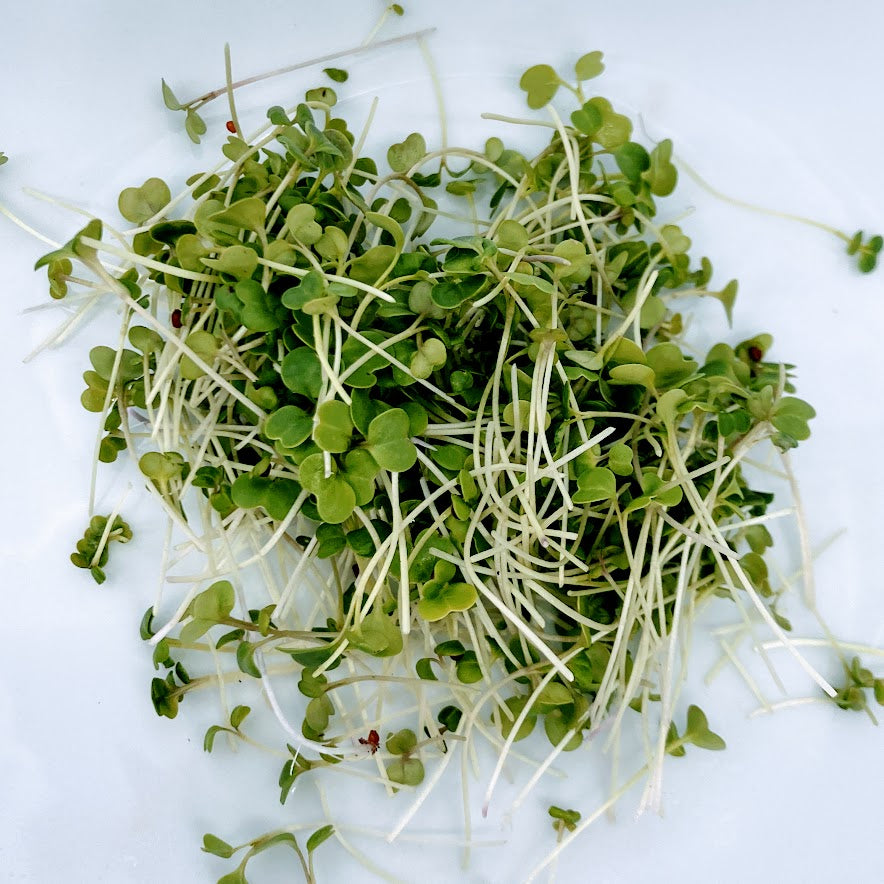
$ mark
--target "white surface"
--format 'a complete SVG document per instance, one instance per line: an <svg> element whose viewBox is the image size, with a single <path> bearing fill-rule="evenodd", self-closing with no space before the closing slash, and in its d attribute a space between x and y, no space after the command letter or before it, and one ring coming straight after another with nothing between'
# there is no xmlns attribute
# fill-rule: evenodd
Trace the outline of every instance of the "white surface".
<svg viewBox="0 0 884 884"><path fill-rule="evenodd" d="M4 510L0 539L4 600L0 631L0 784L0 880L39 882L212 882L230 866L198 852L203 831L245 840L299 813L295 799L282 811L275 800L276 765L202 753L202 722L185 707L174 723L154 717L147 694L152 668L136 627L156 588L153 561L160 541L149 511L129 512L137 540L117 554L111 578L100 590L66 561L84 522L95 422L77 405L88 347L104 341L101 323L25 367L20 360L52 325L58 313L20 313L47 300L43 276L29 270L44 247L0 219L6 431L3 444ZM874 2L658 2L454 3L412 3L385 35L437 25L431 42L461 142L481 129L466 112L520 107L513 79L531 63L548 62L563 69L590 48L604 50L608 67L598 91L642 118L651 137L672 136L678 152L724 192L854 229L884 230L880 45L884 7ZM45 0L3 10L0 145L11 161L0 169L0 201L52 237L68 239L78 221L21 194L26 184L110 216L119 190L154 174L174 178L208 163L210 152L190 147L158 96L161 75L186 97L223 82L222 43L231 42L236 76L360 43L382 5L370 2L136 3ZM665 819L632 820L633 798L621 805L616 824L603 820L561 858L559 880L696 882L884 880L880 850L881 734L865 717L813 706L747 722L754 700L730 674L694 694L730 745L721 755L695 751L667 766ZM712 259L722 283L734 275L742 281L732 342L763 329L775 334L776 355L799 364L799 392L818 408L812 439L795 456L815 541L842 527L848 532L819 562L820 605L841 636L884 647L882 473L875 465L882 433L880 339L884 323L884 269L866 278L852 270L839 242L816 231L733 209L688 188L673 208L697 205L685 228ZM550 802L592 810L585 794L595 775L590 768L559 787L553 780L539 788L507 847L478 854L470 870L461 871L453 854L427 865L428 851L387 848L372 854L406 880L515 882L554 839L543 812ZM413 48L391 53L389 66L341 63L353 76L339 92L424 79L419 53ZM284 102L321 78L317 75L287 77L260 94L243 92L239 105ZM326 845L318 859L320 880L370 880L345 863L342 850ZM381 813L382 795L359 790L367 823ZM289 880L272 861L255 869L254 882ZM432 107L422 108L416 122L389 134L392 142L432 117ZM227 113L221 102L205 117L220 134ZM711 652L700 644L696 658L701 676ZM105 511L118 500L120 483L107 490ZM485 834L507 836L495 823Z"/></svg>

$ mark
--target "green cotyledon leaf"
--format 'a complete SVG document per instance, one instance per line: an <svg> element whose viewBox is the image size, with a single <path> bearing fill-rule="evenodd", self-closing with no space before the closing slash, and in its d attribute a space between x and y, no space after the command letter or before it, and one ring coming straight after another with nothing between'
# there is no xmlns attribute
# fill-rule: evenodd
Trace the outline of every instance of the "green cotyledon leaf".
<svg viewBox="0 0 884 884"><path fill-rule="evenodd" d="M316 418L316 425L313 430L313 439L322 450L332 453L345 453L349 448L354 426L351 420L349 407L343 402L339 400L331 400L322 403L317 409Z"/></svg>
<svg viewBox="0 0 884 884"><path fill-rule="evenodd" d="M375 417L369 425L366 442L368 450L379 467L394 472L400 472L410 469L417 459L417 453L414 445L408 437L410 426L409 418L406 412L398 408L393 408Z"/></svg>

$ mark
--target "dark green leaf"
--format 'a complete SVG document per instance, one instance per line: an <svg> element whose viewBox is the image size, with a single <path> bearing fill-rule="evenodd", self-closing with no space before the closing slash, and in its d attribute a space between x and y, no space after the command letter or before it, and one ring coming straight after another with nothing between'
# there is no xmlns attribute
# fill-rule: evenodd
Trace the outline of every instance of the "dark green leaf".
<svg viewBox="0 0 884 884"><path fill-rule="evenodd" d="M307 397L315 401L319 395L322 384L322 371L319 359L315 352L309 347L299 347L287 353L281 362L281 373L282 381L289 390Z"/></svg>

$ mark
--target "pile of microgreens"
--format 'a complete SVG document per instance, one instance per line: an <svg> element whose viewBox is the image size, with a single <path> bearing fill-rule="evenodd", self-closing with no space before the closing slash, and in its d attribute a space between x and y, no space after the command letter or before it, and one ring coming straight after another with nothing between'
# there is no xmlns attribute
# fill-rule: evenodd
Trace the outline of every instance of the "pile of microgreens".
<svg viewBox="0 0 884 884"><path fill-rule="evenodd" d="M837 691L798 653L778 608L784 590L768 571L772 495L749 485L743 462L765 441L784 453L808 437L813 408L793 395L789 366L767 360L770 335L715 346L697 360L680 344L682 298L716 298L731 316L737 282L713 290L710 260L690 258L691 241L676 224L656 222L657 202L677 186L670 140L647 149L632 139L632 122L584 86L603 71L600 52L579 58L571 84L546 65L533 66L520 80L530 108L547 110L545 119L499 121L547 128L548 146L530 158L493 136L482 149L429 149L418 132L389 147L386 169L362 150L369 124L357 135L335 111L336 95L328 86L310 90L293 108L271 107L266 125L248 139L241 134L228 82L232 112L222 164L192 176L178 196L158 177L120 193L119 212L133 227L121 234L93 219L65 245L40 259L56 299L74 285L86 292L80 311L109 296L123 306L119 339L92 350L81 403L101 421L98 460L112 463L123 450L136 459L153 498L169 519L162 573L177 595L159 597L141 622L158 671L149 691L157 714L173 719L195 691L217 690L223 718L205 734L205 750L218 751L220 736L281 754L280 799L284 803L301 777L329 768L374 782L388 791L416 790L389 838L398 837L455 759L467 783L478 742L491 744L499 758L483 794L486 812L505 762L515 756L537 768L516 800L519 805L560 755L602 743L615 760L622 733L638 721L647 758L593 815L550 807L558 842L533 875L637 781L647 780L642 807L659 805L664 757L725 747L698 706L680 707L691 627L704 603L717 596L731 600L753 641L761 624L843 708L867 708L867 691L883 702L884 681L843 656L847 684ZM207 834L205 851L242 860L221 882L243 882L249 858L277 843L294 849L308 881L314 880L313 851L331 836L353 851L331 818L300 847L293 826L236 847ZM132 536L118 512L94 517L72 560L102 582L110 543ZM538 728L551 748L538 764L513 747ZM871 270L881 239L847 238L862 270ZM163 83L167 106L185 111L187 131L197 141L206 124ZM249 726L258 711L272 712L283 733L274 745ZM574 93L577 108L564 120L550 102L561 86Z"/></svg>

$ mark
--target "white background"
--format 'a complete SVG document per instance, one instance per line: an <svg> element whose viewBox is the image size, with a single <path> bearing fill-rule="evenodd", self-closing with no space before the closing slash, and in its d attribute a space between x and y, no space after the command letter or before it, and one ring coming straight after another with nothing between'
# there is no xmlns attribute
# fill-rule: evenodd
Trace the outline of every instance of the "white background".
<svg viewBox="0 0 884 884"><path fill-rule="evenodd" d="M66 560L84 526L95 421L78 404L88 347L108 340L99 321L64 347L23 366L22 359L63 314L21 312L47 300L44 275L29 270L45 247L0 218L4 401L0 649L0 880L40 882L214 882L229 866L197 850L203 831L245 840L298 814L297 800L281 811L275 797L276 767L201 752L203 724L186 709L175 722L156 719L149 703L150 655L137 636L138 620L155 592L158 528L149 509L128 512L137 539L112 560L109 582L100 589ZM475 119L481 110L522 111L516 78L528 65L544 61L565 70L586 50L602 49L609 67L597 89L643 120L650 138L673 137L677 153L726 193L853 229L884 230L881 89L884 6L869 0L714 3L687 0L552 4L451 0L444 4L411 2L383 35L437 26L431 42L459 140L478 143L494 131ZM113 218L117 192L154 174L176 181L214 162L209 148L193 148L159 98L163 75L184 99L223 82L222 44L231 43L236 77L361 43L382 5L374 2L120 2L40 0L3 9L0 36L0 146L11 158L0 170L0 202L53 238L66 240L82 222L21 193L28 185ZM691 688L730 747L722 754L693 752L667 767L666 817L632 820L633 798L622 805L615 824L604 819L562 857L559 880L696 882L884 880L880 848L883 738L865 717L815 705L747 721L755 702L737 678L726 675L709 689ZM775 334L775 357L799 364L799 392L818 408L812 439L794 456L816 543L842 528L847 532L818 563L820 605L839 636L884 647L881 439L881 335L884 330L884 275L859 276L836 240L818 231L741 211L687 186L671 211L697 207L684 227L715 265L721 284L734 275L742 282L732 334L732 343L762 329ZM509 846L480 852L465 872L450 851L372 850L379 863L408 880L515 882L553 841L543 810L550 802L592 810L584 795L598 776L590 761L564 784L545 783L512 831L493 812L483 834L511 838ZM399 128L378 137L390 144L417 127L432 133L433 108L425 88L398 86L426 81L419 53L412 47L343 66L354 74L339 94L377 90ZM322 79L318 71L240 95L241 108L289 102ZM318 857L320 880L370 880L329 843ZM388 817L382 794L352 793L369 821ZM273 860L255 871L255 882L297 880ZM224 101L205 115L215 142L223 139ZM100 509L109 510L126 482L107 481ZM697 657L699 675L713 653L700 642ZM795 678L798 696L811 690Z"/></svg>

